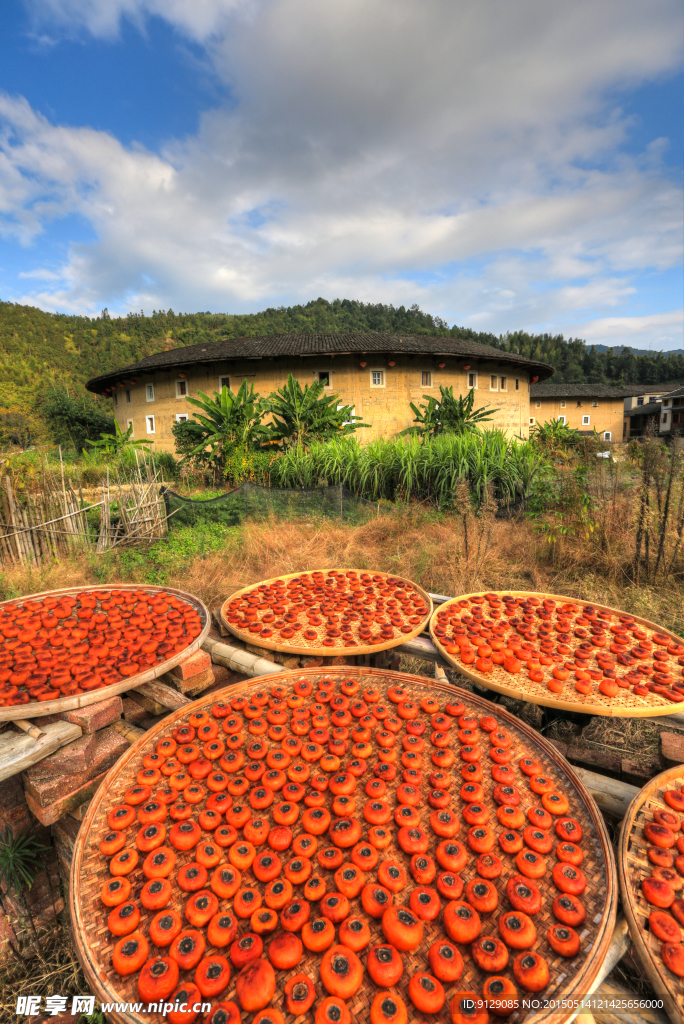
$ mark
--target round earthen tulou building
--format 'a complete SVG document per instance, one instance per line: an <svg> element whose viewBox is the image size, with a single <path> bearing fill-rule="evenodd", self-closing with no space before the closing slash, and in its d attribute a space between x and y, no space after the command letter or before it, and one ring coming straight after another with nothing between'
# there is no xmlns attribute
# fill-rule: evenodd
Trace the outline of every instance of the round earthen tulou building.
<svg viewBox="0 0 684 1024"><path fill-rule="evenodd" d="M414 423L410 403L421 404L424 395L440 396L439 386L452 387L455 397L475 389L475 407L489 406L498 409L487 426L499 428L511 435L528 436L530 417L530 385L553 375L552 367L469 340L417 335L397 335L366 333L335 333L327 334L285 334L211 342L157 353L136 363L90 379L88 390L112 399L114 416L124 431L132 423L134 437L153 441L156 448L174 451L173 425L191 416L194 407L186 401L202 392L211 396L225 384L235 392L246 379L263 398L284 385L290 372L303 385L322 380L327 393L339 395L340 404L350 405L369 427L358 432L361 442L393 436Z"/></svg>

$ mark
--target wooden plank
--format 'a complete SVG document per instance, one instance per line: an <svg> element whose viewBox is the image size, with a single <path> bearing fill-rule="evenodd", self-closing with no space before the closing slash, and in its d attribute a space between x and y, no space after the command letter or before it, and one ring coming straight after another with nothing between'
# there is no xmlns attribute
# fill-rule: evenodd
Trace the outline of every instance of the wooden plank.
<svg viewBox="0 0 684 1024"><path fill-rule="evenodd" d="M133 691L147 697L156 702L164 707L176 710L192 702L187 697L158 680L151 680L137 687L133 687Z"/></svg>
<svg viewBox="0 0 684 1024"><path fill-rule="evenodd" d="M639 792L638 788L623 782L578 767L574 769L582 780L601 810L617 818L623 818L631 802Z"/></svg>
<svg viewBox="0 0 684 1024"><path fill-rule="evenodd" d="M81 737L82 729L73 723L59 721L42 726L43 738L38 740L26 732L18 733L8 731L0 735L0 782L26 769L67 744Z"/></svg>
<svg viewBox="0 0 684 1024"><path fill-rule="evenodd" d="M396 646L394 649L397 653L402 653L427 660L435 662L445 667L451 667L447 661L443 659L432 640L420 636Z"/></svg>
<svg viewBox="0 0 684 1024"><path fill-rule="evenodd" d="M139 738L145 734L145 730L134 725L122 719L112 723L112 728L125 738L130 745L134 744Z"/></svg>

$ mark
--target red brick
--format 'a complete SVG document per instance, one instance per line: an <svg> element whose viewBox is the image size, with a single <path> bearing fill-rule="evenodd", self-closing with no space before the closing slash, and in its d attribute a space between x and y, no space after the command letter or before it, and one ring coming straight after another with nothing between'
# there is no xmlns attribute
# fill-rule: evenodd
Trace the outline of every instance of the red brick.
<svg viewBox="0 0 684 1024"><path fill-rule="evenodd" d="M43 807L47 807L58 801L65 795L77 791L94 777L108 770L128 748L128 742L111 727L97 733L80 739L34 765L22 774L27 801L33 811L33 804ZM88 759L88 764L75 770L70 763L69 758L61 756L85 740L93 744ZM65 808L65 813L78 804L71 804Z"/></svg>
<svg viewBox="0 0 684 1024"><path fill-rule="evenodd" d="M108 773L104 772L95 778L89 780L70 792L63 792L59 798L45 806L41 806L27 791L26 798L29 809L42 824L51 825L58 821L72 809L92 797Z"/></svg>
<svg viewBox="0 0 684 1024"><path fill-rule="evenodd" d="M137 724L149 717L149 712L136 701L129 697L125 697L122 702L123 706L123 716L124 720L132 724Z"/></svg>
<svg viewBox="0 0 684 1024"><path fill-rule="evenodd" d="M211 659L209 654L203 650L199 650L177 666L171 670L171 674L181 680L186 680L194 676L200 675L211 668Z"/></svg>
<svg viewBox="0 0 684 1024"><path fill-rule="evenodd" d="M121 717L123 710L123 705L121 697L116 696L93 704L63 713L59 716L69 722L79 725L85 734L92 734L110 725Z"/></svg>
<svg viewBox="0 0 684 1024"><path fill-rule="evenodd" d="M159 682L163 683L184 694L188 693L192 694L200 692L214 684L214 675L211 667L199 674L184 679L168 674L163 675L159 678Z"/></svg>
<svg viewBox="0 0 684 1024"><path fill-rule="evenodd" d="M684 734L671 732L661 732L660 736L661 752L664 759L672 763L679 764L684 763Z"/></svg>

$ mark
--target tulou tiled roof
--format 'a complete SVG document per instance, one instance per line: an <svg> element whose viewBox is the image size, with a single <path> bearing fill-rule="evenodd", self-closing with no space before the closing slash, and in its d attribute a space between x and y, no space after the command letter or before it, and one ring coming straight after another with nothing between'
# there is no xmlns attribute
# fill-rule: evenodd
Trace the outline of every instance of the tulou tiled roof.
<svg viewBox="0 0 684 1024"><path fill-rule="evenodd" d="M95 377L88 381L87 388L94 392L101 392L122 379L164 370L179 369L200 363L272 359L290 356L361 355L379 355L402 354L452 357L494 360L516 366L543 380L551 376L554 371L551 366L466 339L404 334L367 333L292 334L279 334L260 337L229 339L183 347L151 355L137 362Z"/></svg>

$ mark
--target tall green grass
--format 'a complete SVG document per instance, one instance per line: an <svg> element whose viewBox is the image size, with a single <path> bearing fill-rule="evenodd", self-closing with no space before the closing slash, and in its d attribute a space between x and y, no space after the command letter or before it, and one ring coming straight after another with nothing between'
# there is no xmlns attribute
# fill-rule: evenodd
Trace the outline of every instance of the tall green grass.
<svg viewBox="0 0 684 1024"><path fill-rule="evenodd" d="M497 429L466 435L442 435L424 442L417 438L379 439L363 446L354 437L341 437L328 442L314 442L308 451L292 450L274 461L270 469L270 485L284 487L304 487L341 483L360 496L373 500L427 500L441 508L449 507L453 502L458 481L467 481L475 498L480 503L492 486L498 499L509 505L529 498L534 485L553 470L534 442L507 437Z"/></svg>

